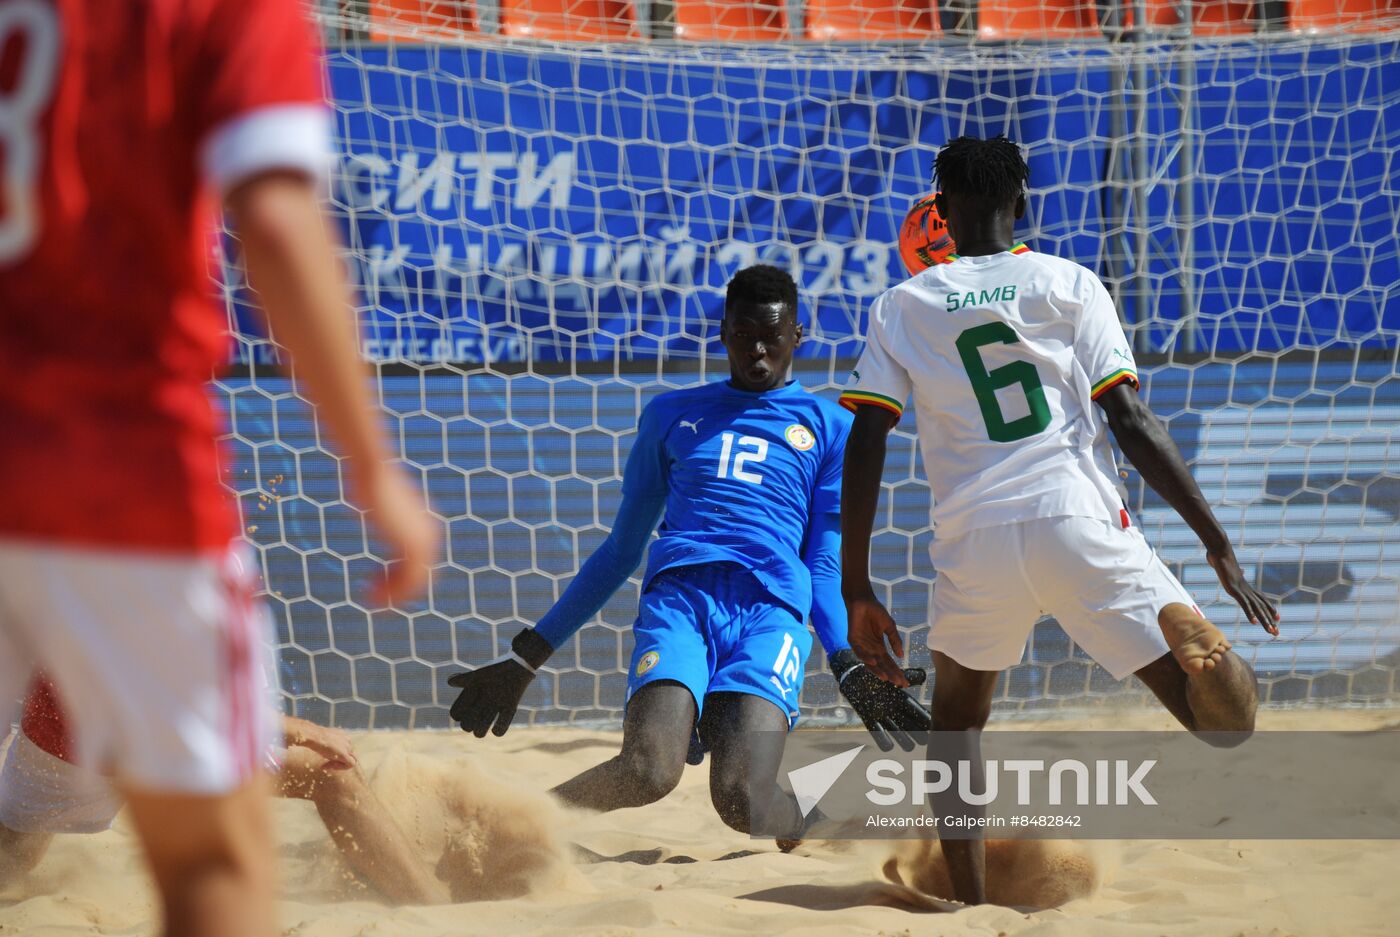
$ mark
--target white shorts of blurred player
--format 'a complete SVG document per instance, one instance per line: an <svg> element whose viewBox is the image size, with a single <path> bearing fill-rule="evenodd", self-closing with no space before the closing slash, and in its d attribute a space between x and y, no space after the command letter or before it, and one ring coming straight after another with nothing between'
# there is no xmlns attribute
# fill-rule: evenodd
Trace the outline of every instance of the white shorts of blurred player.
<svg viewBox="0 0 1400 937"><path fill-rule="evenodd" d="M109 779L46 752L27 737L23 731L17 729L11 734L8 745L0 750L0 826L22 833L53 834L81 834L102 832L110 828L124 801ZM282 752L269 750L264 757L263 766L271 772L277 772Z"/></svg>
<svg viewBox="0 0 1400 937"><path fill-rule="evenodd" d="M0 771L0 826L22 833L96 833L109 829L124 801L108 779L45 752L20 731L16 730L11 736Z"/></svg>
<svg viewBox="0 0 1400 937"><path fill-rule="evenodd" d="M947 541L935 540L930 552L937 577L931 600L928 646L972 670L999 671L1019 663L1035 621L1047 614L1054 616L1071 639L1116 679L1123 679L1169 652L1157 619L1161 609L1176 602L1195 609L1193 598L1159 559L1138 529L1089 517L1053 517L973 530Z"/></svg>
<svg viewBox="0 0 1400 937"><path fill-rule="evenodd" d="M271 634L265 609L254 597L254 581L233 545L223 554L180 556L84 549L6 540L0 542L0 701L17 700L35 672L47 673L72 721L76 764L140 790L211 796L232 791L256 776L277 726L270 679Z"/></svg>

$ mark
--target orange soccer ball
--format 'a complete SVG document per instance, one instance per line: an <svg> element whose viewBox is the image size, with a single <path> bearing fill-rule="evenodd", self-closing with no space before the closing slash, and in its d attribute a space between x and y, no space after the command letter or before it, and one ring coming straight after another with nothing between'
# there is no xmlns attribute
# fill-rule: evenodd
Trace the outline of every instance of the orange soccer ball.
<svg viewBox="0 0 1400 937"><path fill-rule="evenodd" d="M911 276L937 264L945 262L955 251L955 246L948 232L946 224L934 206L935 193L920 197L910 209L901 226L899 234L899 252L905 266Z"/></svg>

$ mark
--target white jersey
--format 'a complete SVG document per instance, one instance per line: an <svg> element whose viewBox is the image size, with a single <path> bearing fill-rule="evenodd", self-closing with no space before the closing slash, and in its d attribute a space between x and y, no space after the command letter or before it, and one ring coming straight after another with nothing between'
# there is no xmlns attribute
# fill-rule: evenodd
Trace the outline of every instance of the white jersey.
<svg viewBox="0 0 1400 937"><path fill-rule="evenodd" d="M961 257L926 270L879 296L871 307L866 346L840 402L848 408L876 404L900 415L912 393L925 469L933 495L932 519L940 538L956 537L971 530L1047 517L1084 516L1126 522L1125 497L1107 435L1106 420L1091 401L1117 383L1137 383L1137 369L1113 302L1100 280L1087 269L1071 261L1032 252L1020 244L1012 250L989 256Z"/></svg>

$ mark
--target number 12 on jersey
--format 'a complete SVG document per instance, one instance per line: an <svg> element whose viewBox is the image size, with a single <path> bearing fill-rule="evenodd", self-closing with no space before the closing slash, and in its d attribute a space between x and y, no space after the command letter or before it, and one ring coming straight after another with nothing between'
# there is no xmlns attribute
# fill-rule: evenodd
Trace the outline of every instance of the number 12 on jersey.
<svg viewBox="0 0 1400 937"><path fill-rule="evenodd" d="M717 474L719 478L731 477L737 480L757 485L762 483L763 476L755 472L747 471L744 467L746 463L760 463L766 458L769 444L765 439L749 436L737 436L731 432L724 432L722 436L722 446ZM747 449L751 451L733 452L736 445L742 450ZM733 457L732 471L730 466L731 453Z"/></svg>

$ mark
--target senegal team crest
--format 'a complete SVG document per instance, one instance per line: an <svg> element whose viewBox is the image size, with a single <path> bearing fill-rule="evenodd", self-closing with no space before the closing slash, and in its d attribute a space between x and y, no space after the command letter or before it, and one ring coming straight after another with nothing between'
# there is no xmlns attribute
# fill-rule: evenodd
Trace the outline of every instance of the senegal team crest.
<svg viewBox="0 0 1400 937"><path fill-rule="evenodd" d="M815 445L816 439L811 430L800 424L793 424L787 427L784 434L786 439L792 447L800 451L808 451Z"/></svg>
<svg viewBox="0 0 1400 937"><path fill-rule="evenodd" d="M657 651L653 650L645 653L638 662L635 673L639 677L645 674L655 667L659 661L660 656Z"/></svg>

